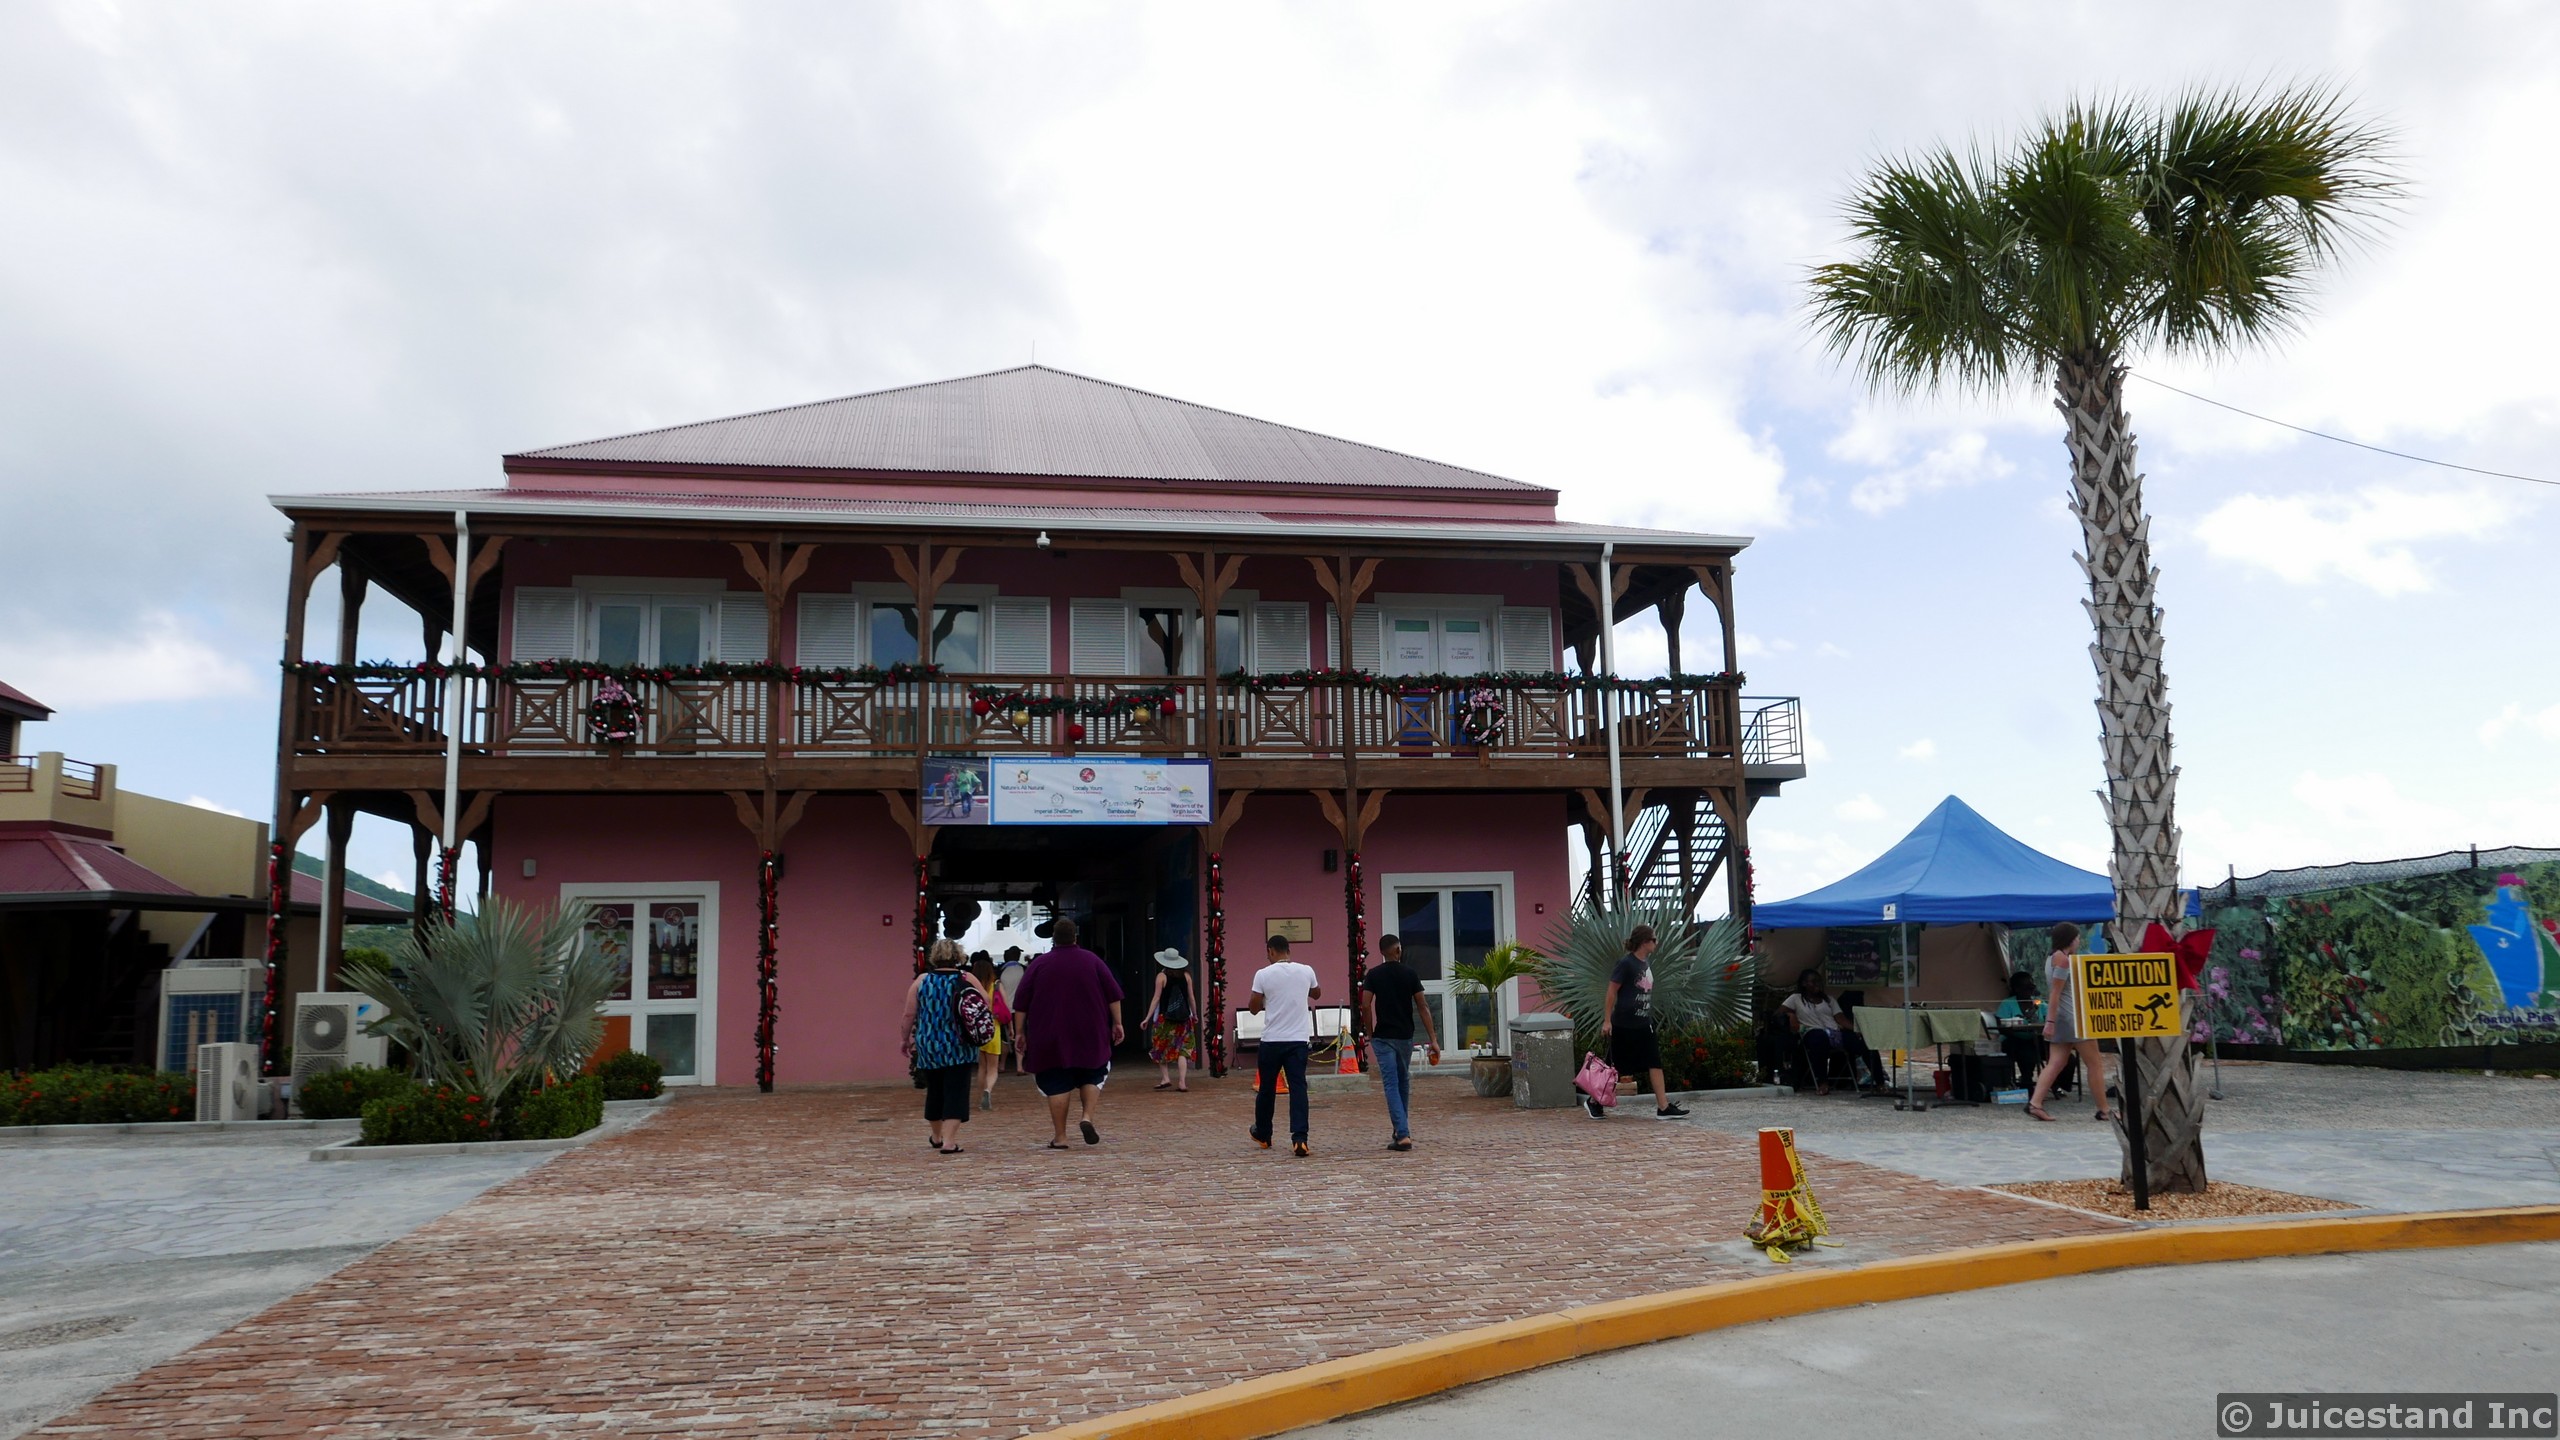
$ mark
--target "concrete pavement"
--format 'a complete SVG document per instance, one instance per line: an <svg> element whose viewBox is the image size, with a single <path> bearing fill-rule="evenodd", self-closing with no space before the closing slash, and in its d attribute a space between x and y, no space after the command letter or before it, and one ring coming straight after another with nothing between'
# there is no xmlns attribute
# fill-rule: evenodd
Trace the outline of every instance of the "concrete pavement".
<svg viewBox="0 0 2560 1440"><path fill-rule="evenodd" d="M2560 1243L2234 1262L2073 1278L1785 1319L1597 1356L1294 1433L1301 1440L1546 1440L1559 1435L1634 1436L1887 1434L1918 1439L2031 1433L2139 1440L2215 1434L2215 1395L2225 1391L2560 1390Z"/></svg>

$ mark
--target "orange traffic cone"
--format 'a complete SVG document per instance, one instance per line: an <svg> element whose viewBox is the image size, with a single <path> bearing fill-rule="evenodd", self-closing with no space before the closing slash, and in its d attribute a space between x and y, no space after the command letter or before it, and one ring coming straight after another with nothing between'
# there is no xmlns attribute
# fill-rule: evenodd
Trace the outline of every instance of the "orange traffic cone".
<svg viewBox="0 0 2560 1440"><path fill-rule="evenodd" d="M1274 1071L1272 1075L1271 1092L1276 1095L1289 1093L1289 1089L1285 1071Z"/></svg>
<svg viewBox="0 0 2560 1440"><path fill-rule="evenodd" d="M1338 1048L1337 1074L1361 1074L1357 1047L1346 1037Z"/></svg>
<svg viewBox="0 0 2560 1440"><path fill-rule="evenodd" d="M1817 1244L1837 1249L1837 1242L1831 1241L1826 1218L1810 1190L1793 1139L1791 1127L1763 1127L1760 1134L1763 1199L1745 1231L1746 1237L1774 1260L1784 1263L1792 1260L1789 1251Z"/></svg>

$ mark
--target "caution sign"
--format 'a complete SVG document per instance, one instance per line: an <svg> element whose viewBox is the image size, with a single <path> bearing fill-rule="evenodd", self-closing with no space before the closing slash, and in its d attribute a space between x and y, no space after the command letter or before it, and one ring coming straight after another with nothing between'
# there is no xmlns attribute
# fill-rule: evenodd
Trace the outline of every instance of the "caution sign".
<svg viewBox="0 0 2560 1440"><path fill-rule="evenodd" d="M2076 959L2080 1036L2092 1040L2175 1037L2181 1031L2174 956L2163 954L2083 955Z"/></svg>

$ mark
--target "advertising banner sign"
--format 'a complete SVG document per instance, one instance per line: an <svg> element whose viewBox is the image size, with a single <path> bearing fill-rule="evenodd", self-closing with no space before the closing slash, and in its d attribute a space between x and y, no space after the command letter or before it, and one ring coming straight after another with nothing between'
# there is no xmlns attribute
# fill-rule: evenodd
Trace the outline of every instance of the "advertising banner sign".
<svg viewBox="0 0 2560 1440"><path fill-rule="evenodd" d="M987 823L999 825L1070 824L1206 825L1212 821L1213 788L1209 761L1123 758L990 757L986 762L988 777Z"/></svg>

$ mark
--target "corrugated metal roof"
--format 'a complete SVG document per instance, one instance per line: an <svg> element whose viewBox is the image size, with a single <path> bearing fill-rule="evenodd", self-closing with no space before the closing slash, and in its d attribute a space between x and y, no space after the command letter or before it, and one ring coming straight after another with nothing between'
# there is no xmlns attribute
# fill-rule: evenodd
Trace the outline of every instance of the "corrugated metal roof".
<svg viewBox="0 0 2560 1440"><path fill-rule="evenodd" d="M473 513L766 522L783 515L805 524L850 524L957 530L1042 528L1063 531L1358 539L1388 533L1396 539L1538 545L1614 541L1620 544L1739 550L1751 542L1745 537L1529 518L1376 515L1356 513L1305 514L1282 511L938 502L773 494L686 494L591 490L550 490L520 486L502 489L278 495L269 500L286 511L347 510L447 515L459 508Z"/></svg>
<svg viewBox="0 0 2560 1440"><path fill-rule="evenodd" d="M353 921L365 916L377 921L404 921L410 918L410 912L388 903L365 895L350 887L342 890L343 911ZM290 904L297 910L318 913L325 890L322 878L297 869L291 876Z"/></svg>
<svg viewBox="0 0 2560 1440"><path fill-rule="evenodd" d="M28 828L0 832L0 894L74 895L105 892L190 896L193 892L129 858L104 839L56 828Z"/></svg>
<svg viewBox="0 0 2560 1440"><path fill-rule="evenodd" d="M1539 487L1035 365L526 452L510 461L574 461L659 465L755 466L798 470L906 472L1548 493Z"/></svg>

